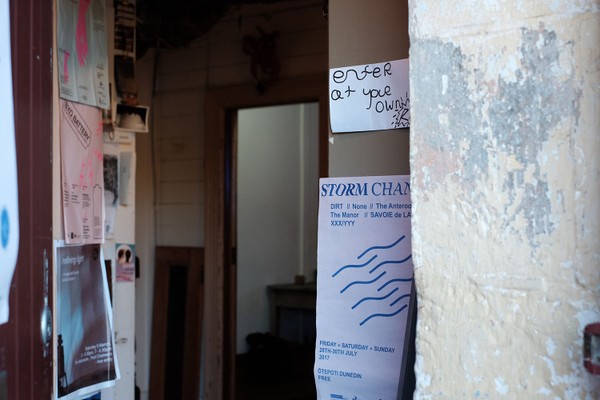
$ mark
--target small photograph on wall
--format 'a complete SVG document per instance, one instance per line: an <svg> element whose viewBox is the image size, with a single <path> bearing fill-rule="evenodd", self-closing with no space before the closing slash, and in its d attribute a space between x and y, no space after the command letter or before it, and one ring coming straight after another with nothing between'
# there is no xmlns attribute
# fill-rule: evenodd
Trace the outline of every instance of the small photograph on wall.
<svg viewBox="0 0 600 400"><path fill-rule="evenodd" d="M116 282L134 282L135 278L135 246L132 244L116 244L116 255L117 259L116 266Z"/></svg>

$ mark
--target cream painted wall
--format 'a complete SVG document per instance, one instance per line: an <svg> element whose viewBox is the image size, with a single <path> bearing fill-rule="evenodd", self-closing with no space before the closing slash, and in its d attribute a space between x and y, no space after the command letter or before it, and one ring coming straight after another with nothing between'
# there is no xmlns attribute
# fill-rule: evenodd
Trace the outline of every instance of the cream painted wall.
<svg viewBox="0 0 600 400"><path fill-rule="evenodd" d="M600 209L597 202L600 191L600 102L600 46L600 3L591 0L521 1L481 1L465 0L450 2L410 0L411 123L411 155L413 214L413 252L419 299L419 317L417 329L417 399L600 399L600 379L587 373L582 364L582 330L586 324L600 320Z"/></svg>
<svg viewBox="0 0 600 400"><path fill-rule="evenodd" d="M153 304L155 241L155 184L154 165L155 161L152 150L156 135L152 116L155 112L152 93L155 52L152 50L141 59L136 61L136 81L138 85L138 97L140 104L150 105L150 132L137 134L136 139L137 166L135 183L137 193L135 205L136 216L135 223L135 233L136 253L140 260L140 275L135 284L135 327L136 333L135 342L136 348L135 357L136 373L135 380L142 393L142 399L147 399L148 395L151 352L151 328Z"/></svg>

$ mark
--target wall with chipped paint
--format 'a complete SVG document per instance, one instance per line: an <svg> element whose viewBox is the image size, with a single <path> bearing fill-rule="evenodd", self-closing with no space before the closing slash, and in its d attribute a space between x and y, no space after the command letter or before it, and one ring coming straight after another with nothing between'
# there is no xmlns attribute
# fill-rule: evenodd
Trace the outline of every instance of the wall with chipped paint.
<svg viewBox="0 0 600 400"><path fill-rule="evenodd" d="M409 0L411 87L411 134L410 165L412 173L413 225L413 253L419 298L419 319L417 329L416 399L600 399L600 378L589 375L582 365L582 330L587 323L600 321L600 121L600 3L596 0L512 1L460 1Z"/></svg>

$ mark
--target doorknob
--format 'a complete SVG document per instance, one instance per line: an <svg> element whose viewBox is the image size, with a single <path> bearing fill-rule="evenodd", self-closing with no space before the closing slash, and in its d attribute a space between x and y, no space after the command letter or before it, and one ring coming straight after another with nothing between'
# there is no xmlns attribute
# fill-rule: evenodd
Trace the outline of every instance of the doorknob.
<svg viewBox="0 0 600 400"><path fill-rule="evenodd" d="M50 353L50 347L52 340L52 312L49 306L48 301L48 273L49 275L48 266L48 259L46 249L44 249L43 257L44 279L44 304L41 315L40 322L40 328L41 338L43 346L43 354L44 358L48 357Z"/></svg>

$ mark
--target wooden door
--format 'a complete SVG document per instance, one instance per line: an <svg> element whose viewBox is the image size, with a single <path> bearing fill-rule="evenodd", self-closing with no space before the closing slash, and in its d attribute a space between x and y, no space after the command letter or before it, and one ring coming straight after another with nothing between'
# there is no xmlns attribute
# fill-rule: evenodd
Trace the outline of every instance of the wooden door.
<svg viewBox="0 0 600 400"><path fill-rule="evenodd" d="M19 249L17 263L10 290L10 318L8 323L0 326L0 398L27 400L42 400L51 398L53 380L52 373L52 349L51 340L42 340L42 313L45 308L52 310L52 283L51 279L52 243L52 33L52 0L43 0L34 2L10 1L12 63L19 206ZM44 333L51 336L51 325ZM0 103L8 99L0 99Z"/></svg>
<svg viewBox="0 0 600 400"><path fill-rule="evenodd" d="M200 398L200 375L201 341L204 289L204 252L202 248L159 246L156 249L155 265L154 308L153 314L150 400L179 400Z"/></svg>

